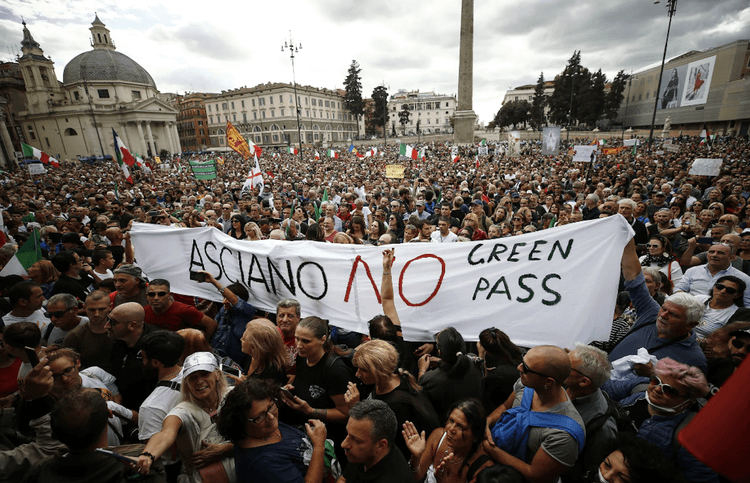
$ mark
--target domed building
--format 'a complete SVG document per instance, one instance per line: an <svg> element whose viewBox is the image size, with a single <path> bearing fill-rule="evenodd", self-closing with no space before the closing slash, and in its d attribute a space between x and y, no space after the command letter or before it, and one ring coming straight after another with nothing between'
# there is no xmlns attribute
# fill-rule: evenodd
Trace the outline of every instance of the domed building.
<svg viewBox="0 0 750 483"><path fill-rule="evenodd" d="M40 45L33 38L27 26L23 23L22 55L18 61L26 85L27 109L18 116L27 143L62 161L92 156L115 155L113 129L132 152L139 153L143 158L157 156L164 150L172 154L181 152L176 121L178 111L163 99L151 75L133 59L117 51L109 31L97 15L90 29L92 50L79 54L65 66L62 83L58 81L51 58L45 57Z"/></svg>

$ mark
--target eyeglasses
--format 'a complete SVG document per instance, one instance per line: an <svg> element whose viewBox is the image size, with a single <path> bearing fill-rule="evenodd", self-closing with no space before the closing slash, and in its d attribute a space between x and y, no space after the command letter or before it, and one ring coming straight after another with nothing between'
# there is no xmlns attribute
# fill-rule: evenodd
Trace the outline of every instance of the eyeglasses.
<svg viewBox="0 0 750 483"><path fill-rule="evenodd" d="M736 338L732 339L731 344L736 348L740 350L746 347L746 346L750 346L750 342L743 342L737 338L735 337Z"/></svg>
<svg viewBox="0 0 750 483"><path fill-rule="evenodd" d="M647 243L646 248L650 249L651 248L661 248L661 245L657 244L648 244Z"/></svg>
<svg viewBox="0 0 750 483"><path fill-rule="evenodd" d="M522 373L525 375L529 373L535 374L544 378L549 378L556 379L551 376L535 371L528 367L528 366L523 359L522 362Z"/></svg>
<svg viewBox="0 0 750 483"><path fill-rule="evenodd" d="M650 383L655 386L658 386L663 394L669 397L686 397L680 394L679 390L668 384L663 383L658 376L654 375L651 379Z"/></svg>
<svg viewBox="0 0 750 483"><path fill-rule="evenodd" d="M170 293L165 291L164 291L161 291L157 292L147 292L147 297L152 298L157 296L160 297L164 297Z"/></svg>
<svg viewBox="0 0 750 483"><path fill-rule="evenodd" d="M571 367L571 370L576 372L580 374L580 375L589 379L591 379L592 378L586 375L586 374L579 370L575 368Z"/></svg>
<svg viewBox="0 0 750 483"><path fill-rule="evenodd" d="M62 378L66 378L71 376L75 370L75 366L70 366L63 370L64 371L60 374L52 374L54 380L58 380Z"/></svg>
<svg viewBox="0 0 750 483"><path fill-rule="evenodd" d="M738 288L729 287L721 283L716 283L715 288L720 291L724 290L727 294L732 295L733 295L739 292Z"/></svg>
<svg viewBox="0 0 750 483"><path fill-rule="evenodd" d="M45 317L49 318L56 317L54 318L59 318L65 315L65 313L73 309L71 308L72 309L68 309L61 311L51 312L45 311L44 313Z"/></svg>
<svg viewBox="0 0 750 483"><path fill-rule="evenodd" d="M277 406L278 400L274 398L271 404L266 411L265 410L262 414L255 418L246 418L248 422L256 424L262 424L266 419L269 413L275 412L277 410Z"/></svg>

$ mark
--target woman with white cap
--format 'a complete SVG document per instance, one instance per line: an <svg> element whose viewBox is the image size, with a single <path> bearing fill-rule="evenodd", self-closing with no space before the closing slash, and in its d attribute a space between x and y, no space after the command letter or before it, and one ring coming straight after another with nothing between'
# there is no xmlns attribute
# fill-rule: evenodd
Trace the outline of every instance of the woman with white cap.
<svg viewBox="0 0 750 483"><path fill-rule="evenodd" d="M183 471L178 481L196 483L203 482L202 474L225 471L228 481L236 481L232 444L227 442L219 435L215 423L219 408L229 389L213 354L209 352L196 352L185 359L183 366L183 382L180 389L184 400L171 410L164 420L162 430L151 438L138 459L137 468L139 473L146 474L155 460L175 445L180 453L183 464Z"/></svg>

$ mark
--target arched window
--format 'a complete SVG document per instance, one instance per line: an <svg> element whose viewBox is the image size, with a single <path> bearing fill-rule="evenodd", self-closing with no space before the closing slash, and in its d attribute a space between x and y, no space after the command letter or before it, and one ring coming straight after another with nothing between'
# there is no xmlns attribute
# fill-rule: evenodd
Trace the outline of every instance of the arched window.
<svg viewBox="0 0 750 483"><path fill-rule="evenodd" d="M319 126L316 124L314 124L312 128L312 130L317 131L319 130Z"/></svg>
<svg viewBox="0 0 750 483"><path fill-rule="evenodd" d="M217 130L217 134L220 135L224 135L226 134L225 130L224 130L220 128L220 129Z"/></svg>
<svg viewBox="0 0 750 483"><path fill-rule="evenodd" d="M76 136L78 135L76 131L72 128L68 128L64 130L64 135L69 136Z"/></svg>
<svg viewBox="0 0 750 483"><path fill-rule="evenodd" d="M254 125L253 132L261 132L261 128L260 127L256 125L255 127Z"/></svg>
<svg viewBox="0 0 750 483"><path fill-rule="evenodd" d="M300 123L302 124L300 124L300 129L302 130L306 130L306 128L305 124Z"/></svg>
<svg viewBox="0 0 750 483"><path fill-rule="evenodd" d="M331 131L331 127L330 125L326 125L325 128L326 131Z"/></svg>
<svg viewBox="0 0 750 483"><path fill-rule="evenodd" d="M277 124L273 124L271 127L272 132L273 131L277 131L280 130L279 126Z"/></svg>

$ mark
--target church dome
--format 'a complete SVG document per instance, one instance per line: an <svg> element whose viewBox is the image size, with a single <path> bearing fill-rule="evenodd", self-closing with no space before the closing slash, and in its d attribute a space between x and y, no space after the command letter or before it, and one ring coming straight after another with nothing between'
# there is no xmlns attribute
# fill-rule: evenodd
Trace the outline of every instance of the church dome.
<svg viewBox="0 0 750 483"><path fill-rule="evenodd" d="M156 89L155 82L149 73L136 62L127 56L114 50L95 49L78 55L69 62L64 69L63 81L65 85L86 81L114 81L129 82L148 85Z"/></svg>

